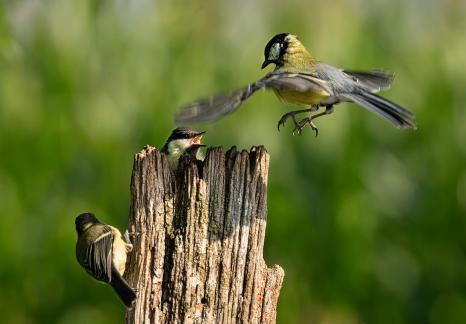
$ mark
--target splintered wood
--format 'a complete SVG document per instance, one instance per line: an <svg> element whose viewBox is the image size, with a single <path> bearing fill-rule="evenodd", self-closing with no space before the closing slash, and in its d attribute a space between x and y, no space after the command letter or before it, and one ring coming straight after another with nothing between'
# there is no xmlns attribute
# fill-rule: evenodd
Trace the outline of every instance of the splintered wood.
<svg viewBox="0 0 466 324"><path fill-rule="evenodd" d="M204 162L182 159L178 172L170 171L166 157L158 149L146 147L135 156L131 185L132 201L129 230L137 235L133 238L134 250L129 256L127 275L128 282L137 290L137 299L132 309L127 310L126 323L275 323L277 302L284 275L282 268L277 265L267 268L263 258L263 247L265 235L267 204L266 198L269 156L263 147L253 148L249 151L237 152L234 148L225 153L221 148L210 149Z"/></svg>

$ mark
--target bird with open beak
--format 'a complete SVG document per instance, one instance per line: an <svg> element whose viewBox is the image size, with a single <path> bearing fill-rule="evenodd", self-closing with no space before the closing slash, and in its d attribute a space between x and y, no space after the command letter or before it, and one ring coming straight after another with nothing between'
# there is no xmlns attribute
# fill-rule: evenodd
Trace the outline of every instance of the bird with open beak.
<svg viewBox="0 0 466 324"><path fill-rule="evenodd" d="M164 145L161 151L166 154L170 165L170 169L176 170L178 166L178 162L180 158L183 154L189 154L199 160L203 160L204 156L200 150L200 148L206 146L201 144L201 139L205 133L204 131L200 132L189 128L179 127L174 129Z"/></svg>

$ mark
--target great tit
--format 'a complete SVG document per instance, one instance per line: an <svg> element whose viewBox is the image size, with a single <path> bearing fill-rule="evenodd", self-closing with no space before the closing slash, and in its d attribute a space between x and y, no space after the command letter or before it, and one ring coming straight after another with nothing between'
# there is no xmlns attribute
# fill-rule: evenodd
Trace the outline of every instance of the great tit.
<svg viewBox="0 0 466 324"><path fill-rule="evenodd" d="M179 159L184 153L189 154L199 160L203 160L203 156L201 151L199 149L205 146L200 144L200 142L205 132L200 132L188 128L180 127L175 129L174 129L164 145L161 151L166 154L170 165L170 168L174 170L177 168Z"/></svg>
<svg viewBox="0 0 466 324"><path fill-rule="evenodd" d="M313 121L320 116L327 115L333 112L333 106L341 102L353 102L371 111L388 120L398 127L415 129L415 115L397 104L375 94L381 90L387 90L393 81L393 74L376 70L364 72L339 69L324 63L313 58L296 36L289 33L282 33L274 36L267 44L264 51L265 59L262 65L263 69L271 63L275 64L275 70L261 79L231 93L215 96L200 100L185 107L175 116L175 122L180 125L184 125L215 121L233 112L246 100L259 89L272 89L282 101L305 106L309 108L289 112L283 115L278 123L278 130L291 116L295 127L293 133L301 134L301 130L307 123L318 135L318 130ZM325 107L325 111L307 117L298 122L295 115L302 113L311 113L317 111L321 107Z"/></svg>
<svg viewBox="0 0 466 324"><path fill-rule="evenodd" d="M125 270L127 255L132 249L132 245L124 241L119 230L109 225L102 223L91 213L83 213L78 216L75 221L78 238L76 246L76 256L79 263L89 274L97 280L103 282L110 284L124 304L130 308L136 297L135 292L122 277Z"/></svg>

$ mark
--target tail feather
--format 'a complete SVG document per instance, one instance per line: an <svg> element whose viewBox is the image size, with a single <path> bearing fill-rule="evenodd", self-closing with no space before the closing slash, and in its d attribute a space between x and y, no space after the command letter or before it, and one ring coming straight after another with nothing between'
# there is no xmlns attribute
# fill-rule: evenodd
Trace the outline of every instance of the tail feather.
<svg viewBox="0 0 466 324"><path fill-rule="evenodd" d="M122 301L127 307L131 307L132 303L136 299L136 295L134 291L128 284L121 276L117 270L113 266L112 269L112 278L110 284L119 297Z"/></svg>
<svg viewBox="0 0 466 324"><path fill-rule="evenodd" d="M377 105L380 105L384 107L389 110L392 110L401 116L402 116L408 119L415 119L415 118L414 114L397 104L385 98L383 98L375 94L367 92L364 92L363 95L366 98L371 102Z"/></svg>
<svg viewBox="0 0 466 324"><path fill-rule="evenodd" d="M361 91L357 93L345 94L344 97L371 111L376 113L388 120L398 127L403 128L409 128L416 129L415 121L415 117L412 113L400 106L386 99L369 92L365 91Z"/></svg>
<svg viewBox="0 0 466 324"><path fill-rule="evenodd" d="M372 92L377 92L381 90L385 90L389 88L393 81L394 77L392 73L387 72L378 70L366 71L362 71L344 70L345 73L355 77L360 84L368 88Z"/></svg>

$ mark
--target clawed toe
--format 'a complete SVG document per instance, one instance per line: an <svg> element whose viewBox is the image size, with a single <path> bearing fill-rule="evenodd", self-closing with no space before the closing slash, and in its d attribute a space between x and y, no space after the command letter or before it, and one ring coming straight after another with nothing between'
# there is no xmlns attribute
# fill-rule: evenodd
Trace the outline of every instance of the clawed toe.
<svg viewBox="0 0 466 324"><path fill-rule="evenodd" d="M280 131L280 127L284 126L287 120L291 117L293 120L295 124L295 128L298 124L295 118L295 116L294 112L290 112L283 115L280 119L277 125L278 131Z"/></svg>
<svg viewBox="0 0 466 324"><path fill-rule="evenodd" d="M301 124L302 120L300 123L297 122L296 117L297 114L306 113L311 113L316 111L319 107L318 105L313 105L315 106L311 106L311 108L307 109L292 111L287 113L282 116L278 122L277 127L280 132L280 127L284 126L287 120L291 117L295 126L293 131L293 135L297 134L300 135L302 129L306 123L305 121L301 126ZM309 121L311 126L314 130L314 127L311 121ZM305 118L304 120L309 118Z"/></svg>
<svg viewBox="0 0 466 324"><path fill-rule="evenodd" d="M301 132L302 128L303 128L308 124L315 133L316 138L318 135L318 129L314 123L312 119L314 118L310 117L308 117L303 119L298 123L297 129L298 127L299 129L299 135Z"/></svg>
<svg viewBox="0 0 466 324"><path fill-rule="evenodd" d="M124 233L124 238L127 244L130 245L131 245L131 251L132 249L132 242L130 237L136 237L144 233L144 231L140 232L129 232L127 228L126 231Z"/></svg>
<svg viewBox="0 0 466 324"><path fill-rule="evenodd" d="M295 134L296 136L296 134L300 136L301 134L301 128L298 126L296 126L293 131L292 133L294 137Z"/></svg>
<svg viewBox="0 0 466 324"><path fill-rule="evenodd" d="M294 135L292 136L296 135L296 134L300 136L302 132L302 128L306 125L300 122L295 124L295 127L292 134Z"/></svg>
<svg viewBox="0 0 466 324"><path fill-rule="evenodd" d="M135 237L140 235L146 232L144 230L142 231L129 232L127 229L124 234L126 238L127 237Z"/></svg>

